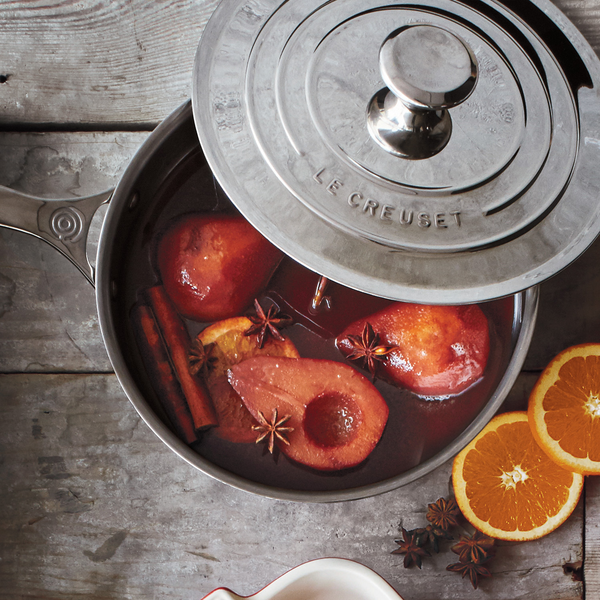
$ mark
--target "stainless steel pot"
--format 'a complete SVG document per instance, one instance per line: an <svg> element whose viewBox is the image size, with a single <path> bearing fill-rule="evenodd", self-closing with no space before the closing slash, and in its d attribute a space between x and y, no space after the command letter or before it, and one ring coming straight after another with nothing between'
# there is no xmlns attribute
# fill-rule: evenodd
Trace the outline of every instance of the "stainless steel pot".
<svg viewBox="0 0 600 600"><path fill-rule="evenodd" d="M592 50L565 17L547 1L423 0L406 5L372 0L315 1L235 0L221 4L206 29L196 60L193 103L182 105L153 132L131 162L110 200L99 243L96 274L85 255L85 242L92 215L110 194L69 202L33 199L6 189L0 190L0 224L43 238L71 260L95 286L100 326L116 375L138 413L166 445L194 467L230 485L270 497L319 502L354 499L388 491L420 477L453 456L477 434L499 408L522 367L535 324L538 297L537 284L566 266L588 247L600 231L599 179L596 174L600 158L600 65ZM140 280L138 262L148 260L144 247L159 206L191 155L208 186L213 172L232 203L263 234L301 264L347 286L387 298L430 303L479 302L501 297L509 308L500 358L483 394L485 401L467 427L440 451L402 472L298 486L248 475L181 442L165 422L136 347L128 315ZM450 49L455 58L433 64L416 53L416 73L428 76L417 82L399 67L397 58L417 44L428 44L433 30L433 54ZM460 76L430 90L428 78L437 81L457 56Z"/></svg>
<svg viewBox="0 0 600 600"><path fill-rule="evenodd" d="M326 502L361 498L391 490L417 479L452 457L478 433L495 413L508 393L520 371L529 346L535 322L538 300L538 290L535 286L512 296L510 301L511 312L509 342L501 365L483 407L465 430L440 452L413 468L398 475L357 487L312 491L266 485L217 465L180 440L160 416L155 397L133 338L128 311L135 299L136 282L131 282L132 261L139 256L136 239L144 228L153 218L152 214L161 191L172 175L191 154L195 155L198 166L204 161L193 125L191 103L186 103L169 116L147 139L131 162L111 197L109 193L73 201L53 201L31 198L5 188L0 191L0 213L3 226L28 233L45 240L70 259L95 286L100 327L112 365L125 392L144 421L169 448L194 467L215 478L232 486L265 496L299 501ZM95 274L85 254L86 233L96 208L109 201L98 247L97 268Z"/></svg>

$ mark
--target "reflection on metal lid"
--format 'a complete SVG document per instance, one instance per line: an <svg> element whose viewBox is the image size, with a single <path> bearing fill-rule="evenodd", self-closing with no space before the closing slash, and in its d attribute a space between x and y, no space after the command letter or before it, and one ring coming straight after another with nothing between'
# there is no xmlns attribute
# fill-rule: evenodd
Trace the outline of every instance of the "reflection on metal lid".
<svg viewBox="0 0 600 600"><path fill-rule="evenodd" d="M211 167L230 198L254 226L289 255L311 269L352 288L390 298L429 303L473 302L514 293L560 270L585 250L600 230L600 209L597 204L599 146L581 143L580 132L593 139L600 139L600 102L595 91L600 75L598 60L577 31L555 7L544 1L520 4L518 14L493 1L426 0L405 5L379 0L297 0L293 2L232 0L219 6L204 32L196 58L193 107L200 140ZM564 61L574 61L569 73L563 70ZM548 16L562 25L554 27Z"/></svg>

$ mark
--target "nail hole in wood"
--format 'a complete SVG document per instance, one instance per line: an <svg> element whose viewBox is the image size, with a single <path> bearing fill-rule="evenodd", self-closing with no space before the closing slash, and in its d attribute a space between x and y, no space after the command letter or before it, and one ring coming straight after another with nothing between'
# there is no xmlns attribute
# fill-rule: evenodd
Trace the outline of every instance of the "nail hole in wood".
<svg viewBox="0 0 600 600"><path fill-rule="evenodd" d="M574 581L583 581L583 565L582 561L578 561L573 563L565 563L563 566L563 570L566 575L570 575Z"/></svg>

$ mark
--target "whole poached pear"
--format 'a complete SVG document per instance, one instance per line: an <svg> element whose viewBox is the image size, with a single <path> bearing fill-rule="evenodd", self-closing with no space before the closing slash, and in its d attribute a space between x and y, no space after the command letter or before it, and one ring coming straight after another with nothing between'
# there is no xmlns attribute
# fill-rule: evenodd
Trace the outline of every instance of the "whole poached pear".
<svg viewBox="0 0 600 600"><path fill-rule="evenodd" d="M336 339L337 348L348 358L360 357L367 324L372 328L374 347L379 346L385 348L382 360L372 361L376 369L374 375L394 385L405 388L423 396L442 396L458 394L482 377L486 366L490 347L488 319L478 305L426 305L397 302L382 310L349 325Z"/></svg>
<svg viewBox="0 0 600 600"><path fill-rule="evenodd" d="M156 263L164 288L180 314L195 321L210 322L232 317L243 313L265 287L283 256L281 252L267 240L243 218L239 215L194 213L182 216L170 225L158 241L156 252Z"/></svg>

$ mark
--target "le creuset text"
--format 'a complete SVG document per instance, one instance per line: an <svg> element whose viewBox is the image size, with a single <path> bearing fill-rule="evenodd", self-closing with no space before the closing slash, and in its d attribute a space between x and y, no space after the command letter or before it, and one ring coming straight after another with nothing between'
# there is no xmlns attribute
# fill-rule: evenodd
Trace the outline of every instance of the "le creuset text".
<svg viewBox="0 0 600 600"><path fill-rule="evenodd" d="M461 227L461 212L456 210L444 212L419 212L412 209L400 208L387 204L383 204L371 198L365 198L361 192L353 191L347 196L347 203L353 209L359 210L364 214L370 217L392 222L396 220L401 226L409 226L414 225L422 229L428 229L432 227L439 229L446 229L451 226ZM326 191L332 195L337 196L344 184L339 178L324 179L322 176L325 170L324 168L317 171L313 176L314 181L325 186Z"/></svg>

